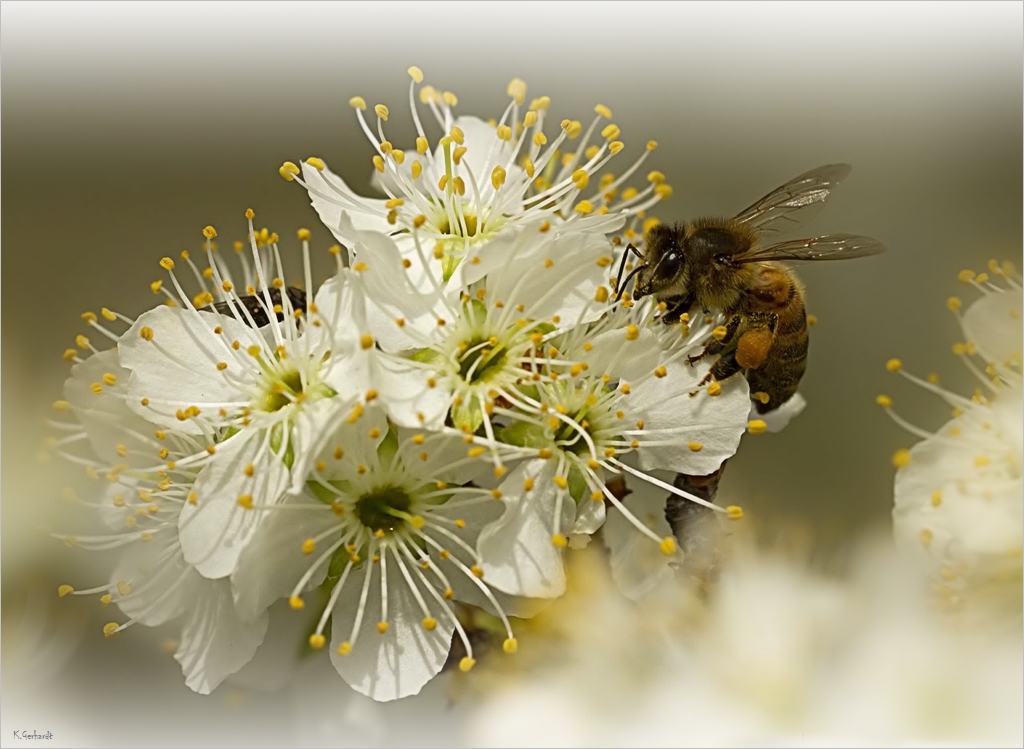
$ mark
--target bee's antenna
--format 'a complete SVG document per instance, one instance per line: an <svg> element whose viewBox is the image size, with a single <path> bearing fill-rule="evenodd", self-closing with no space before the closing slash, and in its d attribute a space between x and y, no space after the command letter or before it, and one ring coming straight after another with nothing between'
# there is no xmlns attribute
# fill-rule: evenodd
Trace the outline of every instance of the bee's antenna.
<svg viewBox="0 0 1024 749"><path fill-rule="evenodd" d="M616 279L616 300L621 297L622 291L624 287L622 277L629 253L632 252L643 260L643 256L635 246L629 243L623 252L622 258ZM626 284L639 269L639 266L626 277Z"/></svg>
<svg viewBox="0 0 1024 749"><path fill-rule="evenodd" d="M617 292L616 294L615 301L618 301L621 297L625 289L625 287L633 277L643 269L643 265L639 265L630 272L623 283L622 287L617 288Z"/></svg>

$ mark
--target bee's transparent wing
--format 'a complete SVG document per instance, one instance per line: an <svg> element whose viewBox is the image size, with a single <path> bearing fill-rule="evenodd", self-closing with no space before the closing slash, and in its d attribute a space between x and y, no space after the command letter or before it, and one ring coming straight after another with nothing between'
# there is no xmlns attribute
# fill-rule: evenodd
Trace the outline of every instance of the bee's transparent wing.
<svg viewBox="0 0 1024 749"><path fill-rule="evenodd" d="M850 259L878 254L885 251L885 246L877 240L866 236L838 233L811 238L787 241L754 250L733 259L737 263L759 262L780 260L793 261L812 261Z"/></svg>
<svg viewBox="0 0 1024 749"><path fill-rule="evenodd" d="M834 164L820 167L807 172L779 187L738 214L735 218L737 222L757 228L762 233L785 232L810 219L820 211L836 186L851 173L852 167L846 164Z"/></svg>

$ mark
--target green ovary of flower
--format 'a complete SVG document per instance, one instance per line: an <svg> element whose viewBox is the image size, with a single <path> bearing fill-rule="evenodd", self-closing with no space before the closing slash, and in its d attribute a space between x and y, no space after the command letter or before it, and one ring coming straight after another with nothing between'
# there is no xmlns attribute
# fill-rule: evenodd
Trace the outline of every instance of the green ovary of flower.
<svg viewBox="0 0 1024 749"><path fill-rule="evenodd" d="M474 340L468 345L466 353L459 359L460 377L468 383L487 382L507 365L508 353L506 348L500 345L490 349L488 340Z"/></svg>
<svg viewBox="0 0 1024 749"><path fill-rule="evenodd" d="M275 412L288 405L298 398L303 392L302 378L297 370L291 370L277 377L268 390L264 399L263 410L270 412Z"/></svg>
<svg viewBox="0 0 1024 749"><path fill-rule="evenodd" d="M412 498L407 491L399 487L391 486L385 486L373 490L356 500L354 508L357 517L362 524L373 531L393 532L404 524L412 504Z"/></svg>

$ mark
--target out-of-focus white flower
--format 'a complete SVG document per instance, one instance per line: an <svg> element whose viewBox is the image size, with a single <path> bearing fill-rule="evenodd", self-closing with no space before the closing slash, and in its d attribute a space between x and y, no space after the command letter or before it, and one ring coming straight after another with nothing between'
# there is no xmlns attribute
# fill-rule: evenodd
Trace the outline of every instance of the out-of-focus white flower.
<svg viewBox="0 0 1024 749"><path fill-rule="evenodd" d="M923 604L916 579L886 547L868 547L847 579L828 578L779 556L745 552L729 559L706 599L669 584L635 607L610 590L601 562L573 567L568 594L520 632L524 661L499 663L481 673L484 692L468 725L468 744L491 746L606 746L809 745L890 744L894 742L1020 742L1021 735L1020 638L966 637Z"/></svg>
<svg viewBox="0 0 1024 749"><path fill-rule="evenodd" d="M958 607L977 600L1001 605L1019 622L1021 600L1024 486L1022 478L1024 420L1021 391L1022 294L1018 279L1010 268L990 263L991 276L1005 280L1002 287L991 282L988 274L963 273L960 278L983 293L960 317L966 343L957 343L953 348L982 385L969 399L941 388L934 377L925 381L907 373L898 360L890 360L888 367L944 399L953 409L953 419L933 433L918 428L891 410L892 399L882 395L878 399L895 421L923 440L908 450L898 451L893 460L898 469L895 484L894 528L898 542L925 558L934 571L937 592L946 603ZM962 302L956 296L949 300L949 308L959 315Z"/></svg>
<svg viewBox="0 0 1024 749"><path fill-rule="evenodd" d="M111 533L84 536L56 534L68 544L96 550L124 548L107 584L82 591L61 584L58 595L97 595L104 606L114 602L129 619L126 623L109 622L102 631L109 638L136 623L153 626L179 620L180 634L175 653L190 688L206 695L251 659L267 630L266 614L243 622L235 612L229 581L207 579L185 560L179 535L179 517L194 495L194 483L201 468L175 464L213 441L203 436L143 426L140 419L129 410L127 376L121 377L115 349L97 353L75 365L65 386L66 401L60 402L59 410L75 409L82 425L68 425L67 436L56 446L66 457L85 465L90 475L99 478L101 471L109 483L98 508ZM100 460L67 452L83 441L93 446ZM127 462L111 465L103 463L103 456ZM154 466L157 456L165 462Z"/></svg>

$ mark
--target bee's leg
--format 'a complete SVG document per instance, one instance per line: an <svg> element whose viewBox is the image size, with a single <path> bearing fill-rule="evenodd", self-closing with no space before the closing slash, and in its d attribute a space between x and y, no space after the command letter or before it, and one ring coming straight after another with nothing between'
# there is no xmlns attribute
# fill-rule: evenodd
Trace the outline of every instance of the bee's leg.
<svg viewBox="0 0 1024 749"><path fill-rule="evenodd" d="M734 315L726 326L726 334L720 339L712 338L706 345L701 354L688 357L688 361L692 365L709 355L714 355L720 353L730 344L736 333L742 320L740 315Z"/></svg>
<svg viewBox="0 0 1024 749"><path fill-rule="evenodd" d="M667 306L666 311L662 314L661 319L665 324L672 325L678 322L681 318L682 314L688 312L692 307L694 303L694 299L693 295L671 297L663 300Z"/></svg>
<svg viewBox="0 0 1024 749"><path fill-rule="evenodd" d="M718 381L723 381L737 373L743 369L736 357L736 350L734 349L721 356L710 369L708 373L699 384L700 388L713 380Z"/></svg>

